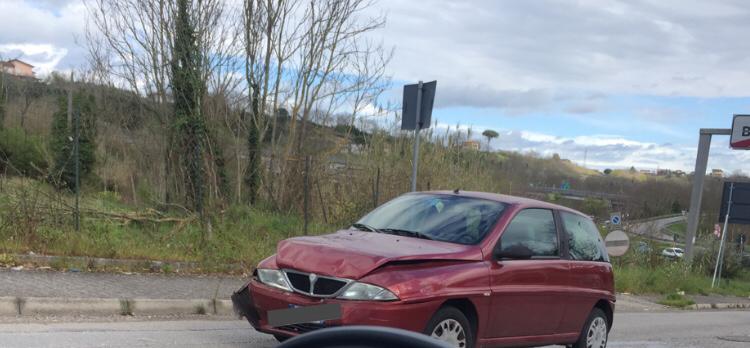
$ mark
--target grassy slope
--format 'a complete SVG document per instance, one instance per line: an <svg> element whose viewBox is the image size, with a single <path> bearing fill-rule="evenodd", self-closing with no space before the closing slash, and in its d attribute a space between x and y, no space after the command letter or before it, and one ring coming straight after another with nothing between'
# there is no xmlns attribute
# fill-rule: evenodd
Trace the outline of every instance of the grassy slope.
<svg viewBox="0 0 750 348"><path fill-rule="evenodd" d="M180 214L156 215L161 219L174 219L178 221L158 222L123 220L115 216L149 216L150 210L132 207L122 203L114 193L90 193L83 196L81 204L84 212L80 232L73 230L69 213L50 215L51 206L72 205L72 199L69 195L57 196L51 188L32 180L13 179L5 181L0 192L0 208L5 213L0 215L0 253L26 253L32 251L39 254L181 261L199 261L211 266L229 263L243 263L250 267L274 252L279 240L303 234L303 221L296 216L272 213L243 206L233 206L211 217L213 238L207 241L203 239L205 228L194 218ZM310 224L310 233L317 234L332 231L333 227L316 224ZM106 212L109 216L97 216L86 211ZM9 211L15 211L15 215L9 215ZM33 227L33 233L25 231Z"/></svg>

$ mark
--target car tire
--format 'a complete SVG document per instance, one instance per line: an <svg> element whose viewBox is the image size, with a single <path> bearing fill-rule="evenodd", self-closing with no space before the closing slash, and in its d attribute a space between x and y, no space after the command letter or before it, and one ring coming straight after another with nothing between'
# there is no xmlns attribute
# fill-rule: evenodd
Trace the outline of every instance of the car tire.
<svg viewBox="0 0 750 348"><path fill-rule="evenodd" d="M277 334L273 334L274 337L278 342L283 343L285 341L286 341L291 338L290 336L286 336Z"/></svg>
<svg viewBox="0 0 750 348"><path fill-rule="evenodd" d="M475 340L474 333L468 319L463 312L456 308L451 306L447 306L439 309L433 316L427 324L424 334L440 340L459 348L474 348Z"/></svg>
<svg viewBox="0 0 750 348"><path fill-rule="evenodd" d="M575 348L605 348L608 341L608 332L609 334L608 320L606 314L600 308L594 308L588 318L584 326L577 342L570 347Z"/></svg>

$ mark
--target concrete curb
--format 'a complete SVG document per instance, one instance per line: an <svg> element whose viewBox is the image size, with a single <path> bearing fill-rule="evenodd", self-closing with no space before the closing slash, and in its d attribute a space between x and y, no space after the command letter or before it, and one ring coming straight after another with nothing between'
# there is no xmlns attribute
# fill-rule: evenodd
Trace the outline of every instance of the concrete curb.
<svg viewBox="0 0 750 348"><path fill-rule="evenodd" d="M750 303L713 303L711 304L696 304L685 307L685 308L695 310L704 310L727 309L750 309Z"/></svg>
<svg viewBox="0 0 750 348"><path fill-rule="evenodd" d="M192 299L101 299L95 298L89 299L67 298L36 298L0 297L0 316L54 315L164 315L199 314L230 315L234 313L231 300Z"/></svg>

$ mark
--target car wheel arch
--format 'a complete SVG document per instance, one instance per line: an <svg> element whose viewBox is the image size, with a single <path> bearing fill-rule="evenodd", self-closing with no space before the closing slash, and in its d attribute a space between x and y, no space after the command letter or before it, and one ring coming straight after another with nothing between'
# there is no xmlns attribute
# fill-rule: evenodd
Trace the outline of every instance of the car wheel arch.
<svg viewBox="0 0 750 348"><path fill-rule="evenodd" d="M608 332L611 331L613 323L613 309L609 301L605 299L600 299L594 306L592 309L593 311L593 308L598 308L602 310L605 314L607 317L607 328Z"/></svg>
<svg viewBox="0 0 750 348"><path fill-rule="evenodd" d="M466 298L453 298L445 301L436 309L433 315L439 311L443 308L448 307L452 307L457 309L465 315L469 322L474 338L478 339L479 318L476 306L470 299Z"/></svg>

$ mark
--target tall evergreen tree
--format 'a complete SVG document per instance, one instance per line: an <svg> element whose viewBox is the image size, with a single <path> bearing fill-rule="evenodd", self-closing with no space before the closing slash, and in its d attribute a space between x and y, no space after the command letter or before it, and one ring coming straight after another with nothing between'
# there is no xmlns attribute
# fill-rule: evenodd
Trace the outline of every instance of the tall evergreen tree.
<svg viewBox="0 0 750 348"><path fill-rule="evenodd" d="M197 44L195 30L189 14L191 0L177 0L177 15L175 27L175 37L172 66L172 90L174 98L174 125L177 132L176 136L180 150L180 161L186 175L187 199L194 209L202 218L205 192L204 187L204 143L206 132L206 128L201 109L201 104L204 88L200 73L200 50Z"/></svg>
<svg viewBox="0 0 750 348"><path fill-rule="evenodd" d="M75 156L74 152L75 128L75 114L73 120L73 124L68 124L67 105L67 96L61 96L58 100L58 107L52 118L51 135L49 145L55 161L49 179L56 187L72 189L75 187ZM74 113L78 113L79 121L79 147L80 177L84 178L93 171L95 160L95 146L96 128L95 101L93 96L82 93L75 93L72 100Z"/></svg>
<svg viewBox="0 0 750 348"><path fill-rule="evenodd" d="M259 110L259 90L257 85L252 85L252 97L251 114L248 120L248 133L247 137L248 149L248 167L245 174L245 182L248 189L247 200L250 204L254 204L257 200L257 196L260 185L261 156L260 143L260 133L258 129L259 121L261 116L261 110Z"/></svg>

